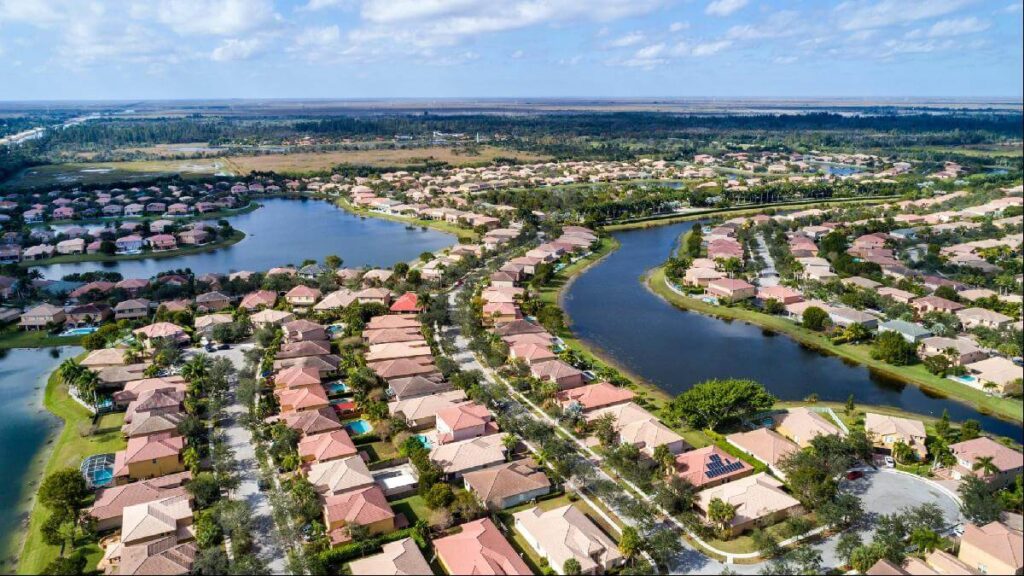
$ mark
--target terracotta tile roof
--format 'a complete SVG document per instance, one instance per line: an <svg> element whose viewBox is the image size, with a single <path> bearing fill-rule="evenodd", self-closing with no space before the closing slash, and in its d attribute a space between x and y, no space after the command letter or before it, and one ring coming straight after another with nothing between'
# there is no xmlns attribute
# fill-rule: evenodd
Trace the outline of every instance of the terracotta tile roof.
<svg viewBox="0 0 1024 576"><path fill-rule="evenodd" d="M966 461L972 466L979 457L993 457L992 463L1002 472L1018 470L1024 467L1024 454L1001 444L985 436L950 445L949 448L957 459Z"/></svg>
<svg viewBox="0 0 1024 576"><path fill-rule="evenodd" d="M371 576L375 575L388 576L411 576L432 574L432 570L413 539L408 537L404 539L384 544L381 553L353 561L349 565L349 572L355 576Z"/></svg>
<svg viewBox="0 0 1024 576"><path fill-rule="evenodd" d="M759 473L754 475L739 479L717 486L703 490L697 494L697 506L706 511L711 501L717 498L736 507L736 514L732 522L734 525L762 518L784 510L799 506L799 502L794 498L782 490L783 483L764 473Z"/></svg>
<svg viewBox="0 0 1024 576"><path fill-rule="evenodd" d="M99 520L103 520L121 516L125 507L151 502L187 493L182 484L192 477L188 471L161 477L118 486L104 488L98 491L94 502L88 510L88 514Z"/></svg>
<svg viewBox="0 0 1024 576"><path fill-rule="evenodd" d="M1024 536L1020 533L999 522L993 522L980 527L970 523L966 524L962 540L963 544L968 544L978 549L1006 565L1013 567L1018 573L1024 565Z"/></svg>
<svg viewBox="0 0 1024 576"><path fill-rule="evenodd" d="M776 466L781 459L800 450L797 445L776 432L766 428L759 428L752 431L732 434L727 436L727 440L741 449L749 453L759 460L769 465Z"/></svg>
<svg viewBox="0 0 1024 576"><path fill-rule="evenodd" d="M129 545L133 543L150 539L156 536L175 534L179 528L179 523L191 518L193 514L190 503L189 495L177 495L154 501L128 506L123 509L121 540L123 545Z"/></svg>
<svg viewBox="0 0 1024 576"><path fill-rule="evenodd" d="M490 519L486 518L461 525L461 532L433 541L438 556L448 571L453 574L494 575L527 575L532 574L530 570Z"/></svg>
<svg viewBox="0 0 1024 576"><path fill-rule="evenodd" d="M319 493L330 495L340 494L355 489L373 485L374 480L362 457L355 455L334 460L314 463L309 469L306 477Z"/></svg>
<svg viewBox="0 0 1024 576"><path fill-rule="evenodd" d="M298 453L303 460L326 461L342 458L356 454L357 450L347 431L343 429L307 436L298 443Z"/></svg>
<svg viewBox="0 0 1024 576"><path fill-rule="evenodd" d="M754 469L749 464L731 455L714 445L693 450L676 456L675 462L678 476L688 481L697 488L709 483L740 477L748 474ZM714 475L711 467L716 458L726 467L735 463L734 469L718 475ZM708 476L708 472L712 472L712 476Z"/></svg>
<svg viewBox="0 0 1024 576"><path fill-rule="evenodd" d="M321 384L320 372L316 367L296 365L283 369L275 376L274 380L276 387L295 387L315 385Z"/></svg>
<svg viewBox="0 0 1024 576"><path fill-rule="evenodd" d="M634 395L630 390L616 386L608 382L603 381L560 392L558 396L559 400L564 406L574 402L579 402L585 411L597 409L613 405L632 401Z"/></svg>
<svg viewBox="0 0 1024 576"><path fill-rule="evenodd" d="M280 417L290 428L297 429L305 435L309 435L338 430L343 428L334 410L328 407L314 410L284 413Z"/></svg>
<svg viewBox="0 0 1024 576"><path fill-rule="evenodd" d="M510 497L550 487L551 483L547 476L532 458L515 461L467 473L463 476L467 486L472 488L484 502L495 508L500 508L504 500Z"/></svg>
<svg viewBox="0 0 1024 576"><path fill-rule="evenodd" d="M324 510L329 525L340 521L347 525L352 524L369 525L395 516L382 490L375 485L327 497L325 501Z"/></svg>

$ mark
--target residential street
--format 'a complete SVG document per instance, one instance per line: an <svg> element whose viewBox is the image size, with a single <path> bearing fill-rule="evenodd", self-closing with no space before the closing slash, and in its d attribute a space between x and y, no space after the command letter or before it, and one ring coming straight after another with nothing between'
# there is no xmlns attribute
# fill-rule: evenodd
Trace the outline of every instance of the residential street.
<svg viewBox="0 0 1024 576"><path fill-rule="evenodd" d="M241 424L242 417L248 410L232 395L232 402L226 409L228 417L222 428L234 453L238 465L239 485L230 495L232 499L249 502L252 510L254 530L261 555L272 574L287 574L285 553L280 544L279 535L273 520L269 495L258 488L258 478L259 470L250 431ZM233 346L230 350L212 352L210 356L228 357L239 370L243 364L243 352L253 347L252 342Z"/></svg>

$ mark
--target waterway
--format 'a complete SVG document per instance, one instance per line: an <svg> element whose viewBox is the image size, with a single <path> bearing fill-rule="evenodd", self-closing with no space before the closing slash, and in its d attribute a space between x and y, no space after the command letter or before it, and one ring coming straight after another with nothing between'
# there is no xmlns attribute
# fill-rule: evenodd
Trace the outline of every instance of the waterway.
<svg viewBox="0 0 1024 576"><path fill-rule="evenodd" d="M308 258L322 261L325 256L337 253L348 267L388 267L398 262L412 260L424 252L432 252L452 245L457 241L454 236L431 229L407 228L405 224L376 218L360 217L323 200L272 198L261 200L262 207L254 211L227 218L232 226L246 233L246 237L239 243L210 252L158 259L53 264L36 268L48 279L58 279L71 273L101 270L120 272L125 278L149 278L163 271L189 268L197 274L246 270L261 271L274 267L300 263Z"/></svg>
<svg viewBox="0 0 1024 576"><path fill-rule="evenodd" d="M981 414L968 405L927 393L920 388L888 378L865 367L810 349L790 338L741 322L732 322L677 309L643 287L641 276L667 259L681 235L693 225L692 221L677 224L614 233L622 247L575 279L564 295L565 309L571 319L573 332L626 370L675 395L704 380L716 378L749 378L760 382L782 400L801 400L815 393L821 400L843 402L852 394L857 403L892 406L915 413L939 416L945 408L953 420L978 419L986 431L1019 439L1023 431L1019 425Z"/></svg>
<svg viewBox="0 0 1024 576"><path fill-rule="evenodd" d="M37 487L38 479L29 479L30 475L38 473L42 470L45 444L55 438L54 434L60 425L60 420L43 407L43 397L48 376L63 360L79 353L82 349L75 347L63 347L52 349L24 349L0 350L0 457L0 469L5 470L6 475L0 485L0 525L0 552L13 553L8 548L12 542L11 537L19 531L21 524L27 517L28 509L23 504ZM0 560L0 572L7 572L6 557Z"/></svg>

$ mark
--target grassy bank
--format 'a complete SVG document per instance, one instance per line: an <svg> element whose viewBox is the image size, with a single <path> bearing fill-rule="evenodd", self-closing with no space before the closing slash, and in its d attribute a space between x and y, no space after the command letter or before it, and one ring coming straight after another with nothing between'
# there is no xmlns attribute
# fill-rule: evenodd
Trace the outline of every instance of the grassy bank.
<svg viewBox="0 0 1024 576"><path fill-rule="evenodd" d="M92 415L69 395L66 386L61 383L55 370L48 379L44 397L44 407L63 420L63 427L52 445L40 479L59 469L66 467L77 468L85 457L95 454L115 452L125 448L126 443L121 434L120 429L124 419L124 413L107 414L100 418L94 430L92 426ZM27 531L23 534L24 540L19 557L18 574L40 574L43 569L59 552L59 547L48 545L43 541L40 528L50 513L45 507L33 502ZM91 544L85 548L88 559L87 569L94 567L102 556L102 552L96 544Z"/></svg>
<svg viewBox="0 0 1024 576"><path fill-rule="evenodd" d="M144 252L136 254L105 255L95 254L86 254L64 255L41 260L26 261L21 263L22 267L28 268L53 264L92 262L113 262L133 260L154 260L178 257L214 251L238 243L246 237L246 233L236 229L229 238L202 245L157 252Z"/></svg>
<svg viewBox="0 0 1024 576"><path fill-rule="evenodd" d="M467 229L444 221L419 219L395 215L386 214L357 207L344 198L339 199L333 199L336 205L356 215L383 219L415 226L429 228L453 235L459 238L460 242L476 242L480 235L471 229Z"/></svg>
<svg viewBox="0 0 1024 576"><path fill-rule="evenodd" d="M54 347L74 345L80 345L82 336L68 336L64 337L51 335L44 330L38 331L22 331L15 324L0 330L0 349Z"/></svg>
<svg viewBox="0 0 1024 576"><path fill-rule="evenodd" d="M822 200L785 202L738 208L729 208L698 210L676 215L659 215L625 221L614 222L601 227L606 231L617 231L651 227L698 219L713 216L726 216L731 217L762 213L769 209L796 210L840 204L873 204L885 202L899 197L890 195L855 198L843 198Z"/></svg>
<svg viewBox="0 0 1024 576"><path fill-rule="evenodd" d="M728 307L709 304L696 299L682 296L669 289L665 282L664 268L658 267L647 277L647 285L654 293L679 308L726 319L739 320L786 335L809 347L853 361L892 378L915 385L935 393L972 405L980 411L1016 422L1024 421L1024 405L1018 400L989 396L983 392L931 374L920 364L909 366L894 366L871 357L870 346L861 344L834 344L824 335L804 328L787 319L737 307Z"/></svg>

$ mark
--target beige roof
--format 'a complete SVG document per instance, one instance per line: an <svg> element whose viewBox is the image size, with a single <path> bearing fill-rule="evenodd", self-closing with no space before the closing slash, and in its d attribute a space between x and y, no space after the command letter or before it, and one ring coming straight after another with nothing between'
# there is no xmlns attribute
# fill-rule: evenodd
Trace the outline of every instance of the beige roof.
<svg viewBox="0 0 1024 576"><path fill-rule="evenodd" d="M844 433L832 421L821 414L805 407L790 408L786 413L776 417L777 427L783 430L792 440L803 446L808 445L813 438L822 435L839 435L843 437Z"/></svg>
<svg viewBox="0 0 1024 576"><path fill-rule="evenodd" d="M586 417L591 421L601 417L605 414L610 414L614 416L616 421L615 427L621 442L635 445L642 449L651 450L660 445L671 444L683 442L683 438L663 424L653 415L635 403L629 402L603 408L592 412Z"/></svg>
<svg viewBox="0 0 1024 576"><path fill-rule="evenodd" d="M630 401L635 395L629 390L603 381L564 391L558 394L559 401L566 406L573 402L579 402L585 411L601 408Z"/></svg>
<svg viewBox="0 0 1024 576"><path fill-rule="evenodd" d="M215 313L217 314L210 314L196 317L194 321L194 325L196 329L200 329L221 324L225 324L233 322L233 317L229 314Z"/></svg>
<svg viewBox="0 0 1024 576"><path fill-rule="evenodd" d="M445 392L396 401L388 403L389 414L395 415L401 413L408 420L416 421L435 415L442 410L453 407L466 400L466 394L461 390L453 390Z"/></svg>
<svg viewBox="0 0 1024 576"><path fill-rule="evenodd" d="M763 472L703 490L697 494L697 505L706 512L712 499L718 498L736 507L736 514L732 522L735 525L758 519L800 505L797 500L782 490L781 482Z"/></svg>
<svg viewBox="0 0 1024 576"><path fill-rule="evenodd" d="M979 379L999 385L1004 386L1017 379L1022 378L1022 368L1006 358L1000 357L992 357L965 365L968 370L978 373Z"/></svg>
<svg viewBox="0 0 1024 576"><path fill-rule="evenodd" d="M981 437L950 445L949 448L958 459L968 462L968 467L972 467L975 461L981 457L992 457L992 462L999 470L1004 472L1021 469L1024 465L1024 454L1018 451L1003 445L987 437Z"/></svg>
<svg viewBox="0 0 1024 576"><path fill-rule="evenodd" d="M157 322L132 331L133 333L147 336L149 338L157 338L176 337L184 334L184 330L180 327L174 324L167 322Z"/></svg>
<svg viewBox="0 0 1024 576"><path fill-rule="evenodd" d="M105 348L90 352L80 363L83 366L90 368L100 368L110 366L124 365L124 357L126 350L119 348Z"/></svg>
<svg viewBox="0 0 1024 576"><path fill-rule="evenodd" d="M253 323L258 325L267 324L281 324L294 318L293 313L270 309L265 309L251 315L249 320Z"/></svg>
<svg viewBox="0 0 1024 576"><path fill-rule="evenodd" d="M188 471L161 477L102 489L96 494L96 500L88 510L88 514L99 520L121 516L125 507L142 504L175 496L187 494L182 484L192 476Z"/></svg>
<svg viewBox="0 0 1024 576"><path fill-rule="evenodd" d="M500 463L504 461L504 448L501 434L492 434L458 442L435 446L430 453L430 459L441 466L445 474L455 474L470 470Z"/></svg>
<svg viewBox="0 0 1024 576"><path fill-rule="evenodd" d="M178 523L192 517L192 511L188 495L178 495L159 500L125 507L123 511L121 542L126 545L164 535L175 534L178 529Z"/></svg>
<svg viewBox="0 0 1024 576"><path fill-rule="evenodd" d="M433 573L429 565L416 544L412 537L384 544L381 554L377 554L351 562L349 566L350 573L356 576L370 576L374 575L389 576L401 576L428 575Z"/></svg>
<svg viewBox="0 0 1024 576"><path fill-rule="evenodd" d="M880 435L887 435L894 434L899 436L917 438L926 438L926 432L924 423L918 420L904 418L874 413L866 413L865 418L865 430L869 433Z"/></svg>
<svg viewBox="0 0 1024 576"><path fill-rule="evenodd" d="M515 461L468 473L464 475L465 484L478 494L481 500L495 507L501 507L505 498L550 487L550 480L531 457L523 460Z"/></svg>
<svg viewBox="0 0 1024 576"><path fill-rule="evenodd" d="M752 455L759 460L774 467L782 458L800 450L797 445L776 432L767 428L759 428L752 431L732 434L726 437L728 441Z"/></svg>
<svg viewBox="0 0 1024 576"><path fill-rule="evenodd" d="M121 559L116 572L122 575L185 575L191 572L198 549L194 541L180 543L177 536L169 536L158 540L130 546L122 547L120 555Z"/></svg>
<svg viewBox="0 0 1024 576"><path fill-rule="evenodd" d="M346 288L342 288L328 294L318 303L313 308L318 311L328 310L347 307L357 300L354 292Z"/></svg>
<svg viewBox="0 0 1024 576"><path fill-rule="evenodd" d="M323 494L339 494L354 489L374 484L374 480L364 461L359 455L344 458L316 463L311 466L307 475L308 480L316 487L317 491Z"/></svg>
<svg viewBox="0 0 1024 576"><path fill-rule="evenodd" d="M571 504L545 512L536 507L513 514L518 528L530 535L529 539L543 547L539 552L545 555L550 565L561 567L568 559L573 558L578 561L584 573L597 571L613 564L622 557L615 543L583 513L574 505Z"/></svg>
<svg viewBox="0 0 1024 576"><path fill-rule="evenodd" d="M971 545L1008 566L1013 566L1018 573L1024 565L1024 538L1021 533L1014 530L999 522L993 522L984 526L980 527L970 523L966 524L962 540L964 545Z"/></svg>

